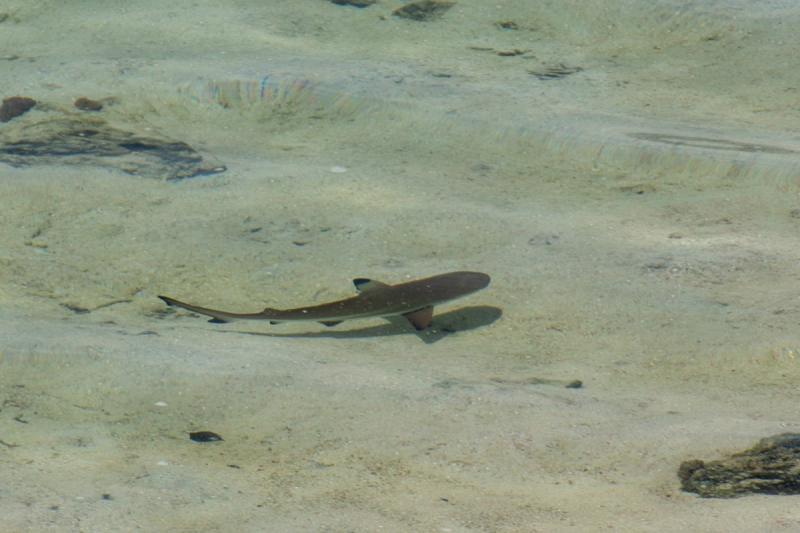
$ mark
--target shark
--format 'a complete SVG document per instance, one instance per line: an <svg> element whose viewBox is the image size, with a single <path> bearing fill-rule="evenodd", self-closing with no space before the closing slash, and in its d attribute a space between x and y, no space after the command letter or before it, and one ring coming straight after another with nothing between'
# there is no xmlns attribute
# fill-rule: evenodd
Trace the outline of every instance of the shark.
<svg viewBox="0 0 800 533"><path fill-rule="evenodd" d="M456 271L393 285L366 278L358 278L353 280L357 296L318 305L288 309L266 308L257 313L235 313L196 306L164 296L157 296L169 306L179 307L195 313L212 317L211 322L229 322L235 320L267 320L271 324L296 321L315 321L329 327L335 326L346 320L363 318L404 316L418 331L427 328L431 323L435 306L469 295L483 289L490 284L490 276L482 272Z"/></svg>

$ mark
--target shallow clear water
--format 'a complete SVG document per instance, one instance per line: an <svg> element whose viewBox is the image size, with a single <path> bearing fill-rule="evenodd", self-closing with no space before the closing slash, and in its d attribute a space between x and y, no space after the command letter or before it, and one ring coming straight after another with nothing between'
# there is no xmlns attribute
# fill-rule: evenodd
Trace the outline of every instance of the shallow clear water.
<svg viewBox="0 0 800 533"><path fill-rule="evenodd" d="M2 94L35 97L36 108L3 124L4 165L0 166L0 341L0 458L3 462L0 508L10 531L158 531L733 531L776 530L798 520L793 498L756 497L709 501L681 491L677 471L682 460L715 458L747 448L762 437L797 430L797 149L794 72L783 51L796 45L791 5L608 1L593 3L459 2L438 19L420 23L391 15L402 2L380 2L363 9L323 2L126 4L10 6L0 28L4 37ZM432 326L424 331L378 318L339 324L206 323L200 316L166 307L157 295L239 313L318 304L354 295L352 279L367 277L393 284L459 269L489 273L489 288L436 309ZM69 143L70 154L25 155L16 142ZM81 96L104 102L99 112L77 110L72 101ZM203 430L223 439L197 443L189 435Z"/></svg>

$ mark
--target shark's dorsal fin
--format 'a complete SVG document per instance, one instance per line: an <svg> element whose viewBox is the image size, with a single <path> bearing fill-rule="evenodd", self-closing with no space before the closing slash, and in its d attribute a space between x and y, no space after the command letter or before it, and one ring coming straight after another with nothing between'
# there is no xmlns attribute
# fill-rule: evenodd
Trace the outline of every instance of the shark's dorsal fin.
<svg viewBox="0 0 800 533"><path fill-rule="evenodd" d="M430 324L433 314L433 306L429 306L403 315L418 330L423 330Z"/></svg>
<svg viewBox="0 0 800 533"><path fill-rule="evenodd" d="M354 285L356 290L359 294L363 293L367 293L371 291L382 290L392 286L379 281L372 280L367 278L358 278L353 280Z"/></svg>

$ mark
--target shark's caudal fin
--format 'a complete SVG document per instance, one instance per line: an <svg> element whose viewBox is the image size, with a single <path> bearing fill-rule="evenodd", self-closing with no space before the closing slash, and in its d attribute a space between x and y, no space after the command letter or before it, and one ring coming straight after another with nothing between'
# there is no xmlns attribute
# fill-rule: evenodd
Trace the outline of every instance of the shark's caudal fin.
<svg viewBox="0 0 800 533"><path fill-rule="evenodd" d="M195 313L212 317L208 322L215 323L226 323L234 320L247 319L266 319L265 315L270 316L280 311L270 308L266 308L260 313L246 314L233 313L207 308L191 305L168 297L159 295L158 297L162 300L169 306L179 307Z"/></svg>

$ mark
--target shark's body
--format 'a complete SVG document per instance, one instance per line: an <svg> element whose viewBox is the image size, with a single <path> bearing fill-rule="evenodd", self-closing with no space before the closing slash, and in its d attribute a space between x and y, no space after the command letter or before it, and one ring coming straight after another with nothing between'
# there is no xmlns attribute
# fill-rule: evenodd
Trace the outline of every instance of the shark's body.
<svg viewBox="0 0 800 533"><path fill-rule="evenodd" d="M164 296L158 297L170 306L177 306L193 312L213 317L214 321L227 322L234 320L267 320L272 324L291 321L316 321L328 326L334 326L345 320L359 318L404 316L419 330L425 329L431 322L434 306L471 294L486 287L491 280L487 274L476 272L463 271L448 273L394 285L389 285L381 282L363 278L352 280L359 294L354 297L319 305L285 310L266 308L261 313L243 314L233 313L190 305Z"/></svg>

